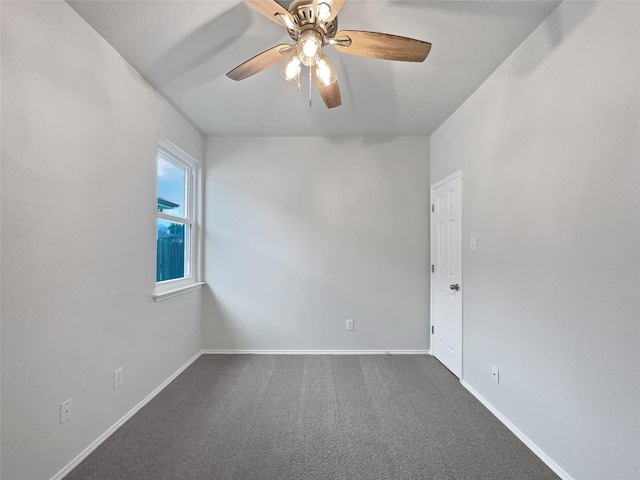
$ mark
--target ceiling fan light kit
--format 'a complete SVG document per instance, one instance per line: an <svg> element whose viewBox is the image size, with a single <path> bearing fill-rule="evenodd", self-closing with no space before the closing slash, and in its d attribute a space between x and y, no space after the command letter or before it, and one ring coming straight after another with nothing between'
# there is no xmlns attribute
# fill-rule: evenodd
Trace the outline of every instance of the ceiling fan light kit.
<svg viewBox="0 0 640 480"><path fill-rule="evenodd" d="M293 56L284 62L279 70L280 75L286 80L292 84L299 85L299 82L301 70L301 63L297 56Z"/></svg>
<svg viewBox="0 0 640 480"><path fill-rule="evenodd" d="M247 5L279 25L285 26L290 37L296 43L292 45L282 44L265 51L248 60L227 73L228 77L234 80L242 80L282 62L279 72L282 77L289 82L300 86L301 65L307 66L312 80L328 108L338 107L341 102L336 70L329 58L321 50L327 45L334 45L337 51L362 56L382 59L413 62L421 62L425 60L431 48L430 43L410 38L376 32L354 31L349 30L338 31L338 21L337 16L345 0L294 0L287 11L275 0L243 0Z"/></svg>
<svg viewBox="0 0 640 480"><path fill-rule="evenodd" d="M301 32L297 41L297 55L300 62L309 67L315 66L318 62L320 58L321 50L323 46L323 39L321 33L313 28L309 28Z"/></svg>
<svg viewBox="0 0 640 480"><path fill-rule="evenodd" d="M337 74L335 68L327 55L323 55L318 62L314 67L315 73L322 85L327 87L337 81Z"/></svg>

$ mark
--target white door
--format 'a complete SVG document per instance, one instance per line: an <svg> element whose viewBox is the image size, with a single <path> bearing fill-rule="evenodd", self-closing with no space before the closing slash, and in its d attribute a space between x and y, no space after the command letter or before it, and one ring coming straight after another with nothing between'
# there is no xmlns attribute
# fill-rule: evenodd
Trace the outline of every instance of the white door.
<svg viewBox="0 0 640 480"><path fill-rule="evenodd" d="M431 225L432 257L432 316L431 320L432 332L432 354L460 379L462 371L462 331L461 236L461 198L462 172L459 171L431 187L432 212Z"/></svg>

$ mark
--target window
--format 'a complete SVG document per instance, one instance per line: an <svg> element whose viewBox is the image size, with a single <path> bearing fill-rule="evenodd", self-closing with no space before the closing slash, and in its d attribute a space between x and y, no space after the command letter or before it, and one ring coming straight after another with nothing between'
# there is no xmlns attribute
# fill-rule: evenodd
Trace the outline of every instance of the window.
<svg viewBox="0 0 640 480"><path fill-rule="evenodd" d="M201 285L199 277L200 273L199 237L200 227L199 216L201 199L200 194L200 174L199 163L183 151L168 141L161 138L157 156L157 210L156 233L156 301L188 291Z"/></svg>

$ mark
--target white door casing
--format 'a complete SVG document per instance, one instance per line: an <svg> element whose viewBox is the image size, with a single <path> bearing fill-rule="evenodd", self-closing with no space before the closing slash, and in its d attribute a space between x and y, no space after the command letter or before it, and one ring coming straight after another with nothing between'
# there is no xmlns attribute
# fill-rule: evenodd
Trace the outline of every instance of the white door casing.
<svg viewBox="0 0 640 480"><path fill-rule="evenodd" d="M462 212L462 172L459 171L431 186L432 215L431 220L431 258L432 270L431 293L431 319L432 333L431 350L434 356L460 379L462 374L462 284L461 280L462 262L461 226Z"/></svg>

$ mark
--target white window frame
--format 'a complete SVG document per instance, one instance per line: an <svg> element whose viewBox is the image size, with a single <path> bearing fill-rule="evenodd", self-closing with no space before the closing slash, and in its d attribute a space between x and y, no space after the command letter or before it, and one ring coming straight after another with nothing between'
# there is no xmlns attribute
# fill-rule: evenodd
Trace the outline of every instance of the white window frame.
<svg viewBox="0 0 640 480"><path fill-rule="evenodd" d="M160 138L156 158L161 155L171 162L185 169L186 176L185 189L185 198L186 202L184 214L184 218L156 211L155 227L157 232L157 219L165 220L190 225L189 229L185 228L185 276L177 279L156 282L154 300L159 301L200 288L204 284L201 280L202 244L202 179L200 163L186 152L165 138ZM153 274L155 279L158 264L154 262L154 270ZM157 197L157 176L154 192Z"/></svg>

